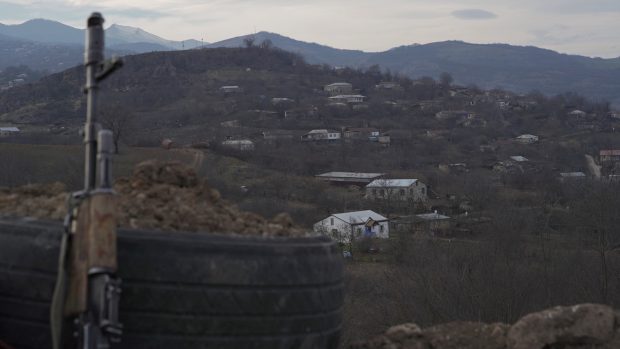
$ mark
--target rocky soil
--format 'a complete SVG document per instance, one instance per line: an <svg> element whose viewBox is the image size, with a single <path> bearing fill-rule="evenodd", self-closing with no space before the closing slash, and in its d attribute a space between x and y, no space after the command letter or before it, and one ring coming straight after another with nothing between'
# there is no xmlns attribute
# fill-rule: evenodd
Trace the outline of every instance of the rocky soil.
<svg viewBox="0 0 620 349"><path fill-rule="evenodd" d="M130 178L119 178L113 187L118 194L118 219L120 226L129 228L222 233L263 236L307 236L307 232L295 226L290 216L284 212L269 220L253 213L241 211L221 197L218 191L210 187L205 179L198 177L192 167L179 163L164 163L152 160L137 164ZM68 193L61 183L36 184L15 188L0 188L0 213L6 215L26 216L42 219L62 220L66 214Z"/></svg>
<svg viewBox="0 0 620 349"><path fill-rule="evenodd" d="M402 324L390 328L384 333L370 340L352 345L349 349L586 349L607 349L620 348L620 313L605 305L591 304L583 304L573 306L557 307L524 316L513 325L498 323L489 324L474 322L453 322L423 329L413 323Z"/></svg>

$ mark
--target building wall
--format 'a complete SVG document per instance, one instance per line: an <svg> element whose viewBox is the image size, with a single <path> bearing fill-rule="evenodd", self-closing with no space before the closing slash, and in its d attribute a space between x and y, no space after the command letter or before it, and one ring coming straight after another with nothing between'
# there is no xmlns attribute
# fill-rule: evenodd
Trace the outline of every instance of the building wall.
<svg viewBox="0 0 620 349"><path fill-rule="evenodd" d="M378 200L417 201L427 201L427 186L419 181L417 181L409 187L396 187L372 188L366 187L366 199L374 200Z"/></svg>
<svg viewBox="0 0 620 349"><path fill-rule="evenodd" d="M325 86L324 90L329 93L333 95L345 94L349 94L352 93L352 85L343 85L331 86L327 85L329 86Z"/></svg>
<svg viewBox="0 0 620 349"><path fill-rule="evenodd" d="M347 244L351 242L351 235L353 232L355 239L363 238L365 228L363 223L355 225L352 225L332 216L314 224L314 232L328 236L341 243ZM389 221L381 222L372 228L373 236L380 238L389 238Z"/></svg>

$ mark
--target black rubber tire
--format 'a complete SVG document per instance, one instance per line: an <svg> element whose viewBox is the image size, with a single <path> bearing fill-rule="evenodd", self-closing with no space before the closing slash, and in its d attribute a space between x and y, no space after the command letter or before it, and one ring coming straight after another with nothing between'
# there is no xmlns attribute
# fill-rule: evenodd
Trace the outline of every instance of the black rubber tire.
<svg viewBox="0 0 620 349"><path fill-rule="evenodd" d="M258 238L196 233L170 233L121 230L118 237L119 274L123 281L120 311L124 332L120 348L322 348L338 348L343 300L343 264L339 249L330 239L323 237L301 238ZM55 279L62 227L57 223L0 219L0 339L18 349L50 348L49 312Z"/></svg>

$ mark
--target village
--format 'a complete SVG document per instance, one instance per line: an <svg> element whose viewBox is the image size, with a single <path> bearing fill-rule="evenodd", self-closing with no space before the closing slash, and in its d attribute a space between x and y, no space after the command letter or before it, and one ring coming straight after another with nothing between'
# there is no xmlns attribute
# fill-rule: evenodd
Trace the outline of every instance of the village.
<svg viewBox="0 0 620 349"><path fill-rule="evenodd" d="M620 178L620 148L595 148L586 143L576 149L569 139L590 138L597 134L614 134L620 125L620 112L573 95L550 98L535 93L517 94L499 89L484 91L474 86L464 87L453 84L451 75L444 73L438 82L430 78L415 80L391 76L372 69L361 75L349 69L330 69L327 74L337 77L354 77L359 86L340 80L323 85L310 85L303 88L311 94L278 86L277 90L285 93L265 97L263 89L257 88L253 70L248 68L238 73L232 83L214 87L206 93L209 100L223 108L219 116L207 121L197 134L191 118L173 120L175 129L156 132L160 138L148 142L168 150L191 148L238 158L258 166L323 182L348 197L347 211L324 206L299 222L316 232L330 236L340 242L347 253L351 253L353 241L366 237L389 238L391 232L407 233L420 237L471 236L482 223L490 221L467 188L455 186L455 182L478 181L499 192L513 188L528 191L528 181L541 176L569 185L582 181L612 182ZM18 123L8 123L0 129L0 137L7 141L40 137L46 132L57 136L73 132L70 124L56 122L44 127ZM236 186L242 194L241 200L266 190L240 182L226 183L227 191ZM137 134L132 137L124 135L121 141L127 144L144 136ZM138 133L135 129L128 128L124 133ZM316 213L325 210L330 212L322 217ZM550 150L561 154L550 158ZM169 124L156 121L159 127Z"/></svg>
<svg viewBox="0 0 620 349"><path fill-rule="evenodd" d="M566 134L554 134L543 127L542 134L537 133L538 125L529 128L528 133L502 133L499 129L491 141L482 141L465 156L454 162L434 161L416 164L428 170L416 169L408 172L421 173L420 177L398 177L402 169L370 166L366 168L380 169L381 173L349 171L356 166L326 168L329 172L308 174L337 188L346 188L357 196L356 211L333 212L311 225L315 232L327 235L340 242L346 256L350 256L355 241L370 238L389 239L390 233L411 235L419 238L448 237L470 239L482 225L493 220L479 211L481 207L463 188L443 187L436 176L459 178L477 176L491 188L499 192L518 185L515 181L543 176L565 186L578 186L587 181L614 182L620 178L620 150L600 148L593 154L571 154L570 165L553 162L544 151L566 138ZM272 128L245 138L234 131L248 132L241 120L228 120L220 123L223 132L228 134L221 144L224 153L252 160L252 153L280 147L284 144L299 151L301 146L310 145L312 150L326 153L348 147L374 151L389 157L390 147L405 148L419 139L437 141L458 137L458 130L473 130L481 134L490 134L500 118L502 128L511 125L510 118L531 114L534 121L553 117L563 120L562 129L573 137L586 137L599 133L614 133L620 125L620 112L590 107L590 112L582 111L588 105L561 105L544 117L540 111L549 108L549 100L536 95L520 95L503 91L485 91L451 85L449 77L440 85L445 94L438 98L414 102L392 98L401 94L403 87L396 81L381 81L369 90L382 101L383 111L396 109L426 118L426 128L395 128L381 127L378 121L358 118L346 119L345 115L356 115L378 107L375 103L368 103L368 97L348 82L334 82L314 91L324 99L315 105L302 106L290 97L271 97L272 109L255 111L261 121L275 127L290 125L292 120L310 124L321 122L332 127L305 130ZM243 94L243 88L236 85L220 87L220 92L226 97ZM325 119L334 110L338 112L336 120ZM428 83L414 80L414 85Z"/></svg>

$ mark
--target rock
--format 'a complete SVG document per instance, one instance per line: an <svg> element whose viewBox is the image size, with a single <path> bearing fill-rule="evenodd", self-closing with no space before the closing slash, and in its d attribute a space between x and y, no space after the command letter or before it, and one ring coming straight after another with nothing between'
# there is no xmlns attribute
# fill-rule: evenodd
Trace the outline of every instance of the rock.
<svg viewBox="0 0 620 349"><path fill-rule="evenodd" d="M393 341L401 342L407 339L412 337L417 336L421 333L421 329L417 324L413 323L407 323L395 326L388 329L385 333L386 337Z"/></svg>
<svg viewBox="0 0 620 349"><path fill-rule="evenodd" d="M475 322L454 322L421 329L416 324L408 323L392 327L383 334L366 341L353 344L349 349L616 349L620 348L620 313L605 305L591 304L583 304L567 307L557 307L524 316L512 326L500 323L487 324Z"/></svg>
<svg viewBox="0 0 620 349"><path fill-rule="evenodd" d="M353 345L350 349L385 349L389 348L400 349L506 349L506 336L509 326L501 323L487 324L475 322L454 322L424 329L420 329L418 325L411 323L402 324L390 328L385 333L366 342L361 342Z"/></svg>
<svg viewBox="0 0 620 349"><path fill-rule="evenodd" d="M506 341L509 325L501 323L488 324L476 322L454 322L428 328L423 331L424 336L430 344L431 348L454 349L502 349L506 348Z"/></svg>
<svg viewBox="0 0 620 349"><path fill-rule="evenodd" d="M614 335L614 329L615 315L613 309L605 305L591 304L584 304L567 307L557 307L524 316L511 327L508 333L508 349L537 349L561 347L566 346L602 344L611 340Z"/></svg>

